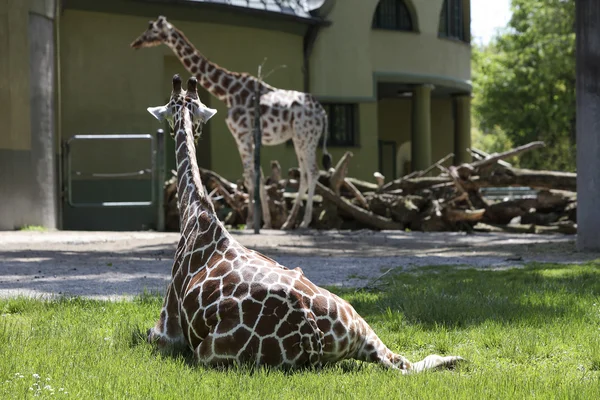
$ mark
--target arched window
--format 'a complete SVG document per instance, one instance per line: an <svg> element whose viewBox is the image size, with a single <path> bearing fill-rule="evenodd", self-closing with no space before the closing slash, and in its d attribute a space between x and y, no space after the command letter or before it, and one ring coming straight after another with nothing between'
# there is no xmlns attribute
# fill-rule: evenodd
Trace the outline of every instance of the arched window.
<svg viewBox="0 0 600 400"><path fill-rule="evenodd" d="M463 0L445 0L440 14L439 29L439 36L448 38L457 39L462 41L466 41L466 37L464 27Z"/></svg>
<svg viewBox="0 0 600 400"><path fill-rule="evenodd" d="M373 18L372 27L376 29L380 29L406 31L413 31L414 29L413 20L410 12L404 0L380 0L378 4Z"/></svg>

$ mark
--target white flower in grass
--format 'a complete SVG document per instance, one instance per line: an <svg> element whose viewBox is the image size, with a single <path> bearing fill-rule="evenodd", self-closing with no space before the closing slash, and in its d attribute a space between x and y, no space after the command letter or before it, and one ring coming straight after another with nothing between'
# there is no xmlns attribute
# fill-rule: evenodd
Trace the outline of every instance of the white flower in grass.
<svg viewBox="0 0 600 400"><path fill-rule="evenodd" d="M48 377L47 376L46 381L50 381L51 379L52 378Z"/></svg>
<svg viewBox="0 0 600 400"><path fill-rule="evenodd" d="M40 375L36 373L37 374L33 374L33 378L38 379L40 379Z"/></svg>

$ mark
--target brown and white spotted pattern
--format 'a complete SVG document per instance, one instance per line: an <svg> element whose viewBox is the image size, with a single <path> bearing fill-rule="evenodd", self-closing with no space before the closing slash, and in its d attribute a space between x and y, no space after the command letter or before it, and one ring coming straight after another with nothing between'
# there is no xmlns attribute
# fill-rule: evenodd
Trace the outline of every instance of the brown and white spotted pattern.
<svg viewBox="0 0 600 400"><path fill-rule="evenodd" d="M253 94L259 84L261 96L260 100L261 108L262 144L267 146L281 144L292 138L301 173L300 186L295 203L289 216L282 228L287 229L293 228L299 211L302 196L308 191L306 208L300 227L307 228L312 220L313 198L319 171L316 160L319 139L323 133L323 167L328 170L331 166L331 158L326 149L326 138L328 130L328 121L326 112L319 102L310 94L294 91L277 89L248 74L229 71L206 59L190 42L184 34L167 21L164 16L159 16L156 21L150 21L148 29L131 44L134 49L157 46L163 43L171 48L189 72L198 78L200 84L221 101L225 102L228 108L226 123L236 141L244 170L244 183L247 188L251 199L253 199L254 177L254 141L253 137L254 115L254 101ZM263 218L265 228L270 228L270 216L263 184L261 190ZM253 226L253 207L248 207L247 229Z"/></svg>
<svg viewBox="0 0 600 400"><path fill-rule="evenodd" d="M172 269L172 278L168 286L159 320L149 332L148 339L164 350L170 351L176 348L191 348L199 362L209 365L225 365L237 363L247 363L277 367L316 366L350 358L377 363L404 373L442 366L450 367L461 358L432 355L419 362L412 364L404 357L389 350L349 303L308 280L300 268L290 269L259 253L244 247L231 236L217 217L203 189L195 157L195 140L199 136L202 123L214 115L214 111L205 107L198 99L195 78L190 78L186 91L182 90L180 77L175 75L170 103L161 107L152 107L147 109L160 120L164 118L169 120L175 134L178 188L178 194L181 201L181 237L178 244Z"/></svg>

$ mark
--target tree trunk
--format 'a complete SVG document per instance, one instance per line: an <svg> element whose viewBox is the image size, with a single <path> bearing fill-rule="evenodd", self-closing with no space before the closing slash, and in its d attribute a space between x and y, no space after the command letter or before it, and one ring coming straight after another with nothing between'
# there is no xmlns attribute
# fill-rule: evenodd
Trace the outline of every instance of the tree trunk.
<svg viewBox="0 0 600 400"><path fill-rule="evenodd" d="M576 0L576 59L577 131L578 211L578 225L577 246L579 250L596 251L600 250L600 236L597 231L600 224L600 209L597 205L600 194L600 136L600 79L600 69L598 65L600 54L600 1L596 0Z"/></svg>

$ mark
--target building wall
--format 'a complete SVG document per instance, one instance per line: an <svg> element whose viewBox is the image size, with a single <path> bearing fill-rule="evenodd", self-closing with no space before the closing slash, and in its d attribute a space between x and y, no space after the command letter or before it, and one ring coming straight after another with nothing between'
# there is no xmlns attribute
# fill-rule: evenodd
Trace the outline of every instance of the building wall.
<svg viewBox="0 0 600 400"><path fill-rule="evenodd" d="M0 118L3 122L3 127L0 131L0 149L7 150L30 150L31 143L29 93L29 53L28 48L29 44L28 31L29 7L28 3L18 0L0 1L0 54L3 54L0 58L0 93Z"/></svg>
<svg viewBox="0 0 600 400"><path fill-rule="evenodd" d="M149 106L164 104L170 93L171 71L179 72L184 80L189 75L174 58L172 51L165 46L149 49L133 50L128 46L147 26L147 18L112 14L66 10L61 20L62 109L63 140L79 133L152 133L162 126L145 110ZM170 20L178 28L183 31L193 44L211 60L229 70L257 74L258 65L266 58L264 72L281 65L287 65L268 77L267 82L283 89L301 89L303 80L302 71L302 37L286 33L233 26ZM219 111L209 122L211 157L211 168L229 179L236 179L242 176L241 161L233 137L225 125L226 107L220 100L203 96L202 100ZM263 168L268 171L270 158L278 158L285 168L297 165L293 151L284 145L276 148L263 148ZM145 154L132 154L117 150L110 156L116 161L106 172L117 172L138 164ZM106 168L105 155L91 150L79 152L78 157L91 169Z"/></svg>
<svg viewBox="0 0 600 400"><path fill-rule="evenodd" d="M378 133L380 140L396 142L397 159L397 176L409 172L403 169L405 161L410 161L410 146L412 131L411 115L412 111L412 103L410 99L384 99L379 102L378 109L379 126ZM432 98L431 103L431 116L432 160L437 161L450 153L454 153L454 121L453 100L449 98ZM449 159L444 165L450 165L453 159Z"/></svg>
<svg viewBox="0 0 600 400"><path fill-rule="evenodd" d="M311 91L322 98L346 98L371 99L376 97L374 79L405 81L412 75L431 77L432 82L441 81L467 87L470 79L470 44L438 37L439 18L443 0L406 0L407 4L415 11L419 33L372 30L372 18L379 0L345 0L335 4L328 18L334 23L330 26L322 29L317 39L311 60ZM465 9L469 8L469 1L465 0ZM467 30L469 24L466 20Z"/></svg>
<svg viewBox="0 0 600 400"><path fill-rule="evenodd" d="M54 119L54 0L5 0L0 3L0 117L2 124L0 131L0 190L2 201L0 205L0 230L9 230L29 225L39 225L54 229L57 224Z"/></svg>

